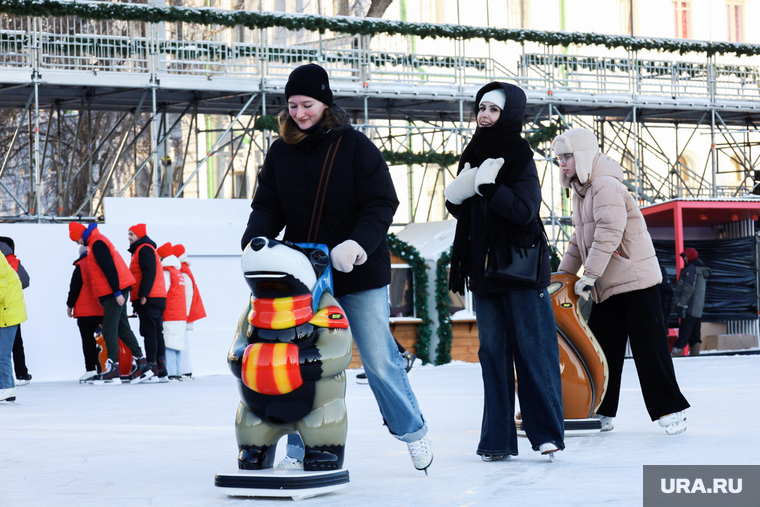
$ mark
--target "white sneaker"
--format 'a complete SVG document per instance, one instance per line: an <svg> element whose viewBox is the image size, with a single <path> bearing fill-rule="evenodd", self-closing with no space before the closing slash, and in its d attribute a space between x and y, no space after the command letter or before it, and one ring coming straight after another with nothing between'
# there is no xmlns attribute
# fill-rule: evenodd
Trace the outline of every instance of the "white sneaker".
<svg viewBox="0 0 760 507"><path fill-rule="evenodd" d="M681 412L672 413L661 417L658 422L660 426L665 428L666 433L669 435L673 435L681 433L686 430L685 416L684 411L679 411Z"/></svg>
<svg viewBox="0 0 760 507"><path fill-rule="evenodd" d="M285 456L282 460L279 461L275 467L277 469L303 469L303 462L295 458L289 456Z"/></svg>
<svg viewBox="0 0 760 507"><path fill-rule="evenodd" d="M419 440L413 442L407 443L408 448L414 465L417 470L424 470L427 476L427 469L432 462L433 458L432 447L430 438L427 435Z"/></svg>
<svg viewBox="0 0 760 507"><path fill-rule="evenodd" d="M81 383L85 383L88 381L92 380L95 375L97 375L97 371L95 370L91 370L93 371L86 371L81 377L80 375L79 382Z"/></svg>
<svg viewBox="0 0 760 507"><path fill-rule="evenodd" d="M555 458L555 453L560 450L556 445L550 442L540 444L539 451L543 455L547 455L550 462L553 462Z"/></svg>
<svg viewBox="0 0 760 507"><path fill-rule="evenodd" d="M7 402L14 402L16 398L16 388L0 389L0 402L4 401Z"/></svg>
<svg viewBox="0 0 760 507"><path fill-rule="evenodd" d="M613 420L615 418L597 414L596 413L593 417L600 420L601 424L601 432L611 431L614 429Z"/></svg>

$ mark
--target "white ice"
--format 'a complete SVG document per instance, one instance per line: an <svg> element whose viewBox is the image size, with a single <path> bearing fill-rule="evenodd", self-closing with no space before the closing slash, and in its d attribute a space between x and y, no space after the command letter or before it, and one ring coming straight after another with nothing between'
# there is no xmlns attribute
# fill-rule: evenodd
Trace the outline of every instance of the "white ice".
<svg viewBox="0 0 760 507"><path fill-rule="evenodd" d="M760 355L677 358L674 362L680 386L693 407L687 410L687 432L671 437L647 417L632 360L626 360L619 412L612 432L566 439L567 447L552 464L531 449L527 439L519 438L519 456L508 462L483 463L476 453L482 407L482 388L479 365L462 363L422 367L411 375L411 381L429 426L435 457L427 477L413 468L405 444L392 438L384 427L369 386L355 383L356 370L348 372L347 401L350 421L345 464L352 479L344 491L300 501L298 505L335 506L444 506L499 505L539 506L642 505L642 465L758 465ZM214 488L214 474L236 470L234 419L238 398L234 377L228 374L166 384L106 386L79 385L76 381L37 382L18 388L17 404L0 404L0 506L72 506L125 507L154 506L204 507L252 505L263 506L288 505L291 500L229 498Z"/></svg>

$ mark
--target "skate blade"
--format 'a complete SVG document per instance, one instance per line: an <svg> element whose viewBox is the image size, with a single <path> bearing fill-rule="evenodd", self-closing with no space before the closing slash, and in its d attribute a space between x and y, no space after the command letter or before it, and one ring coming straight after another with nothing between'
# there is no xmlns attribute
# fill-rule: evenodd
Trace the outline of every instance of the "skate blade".
<svg viewBox="0 0 760 507"><path fill-rule="evenodd" d="M135 378L129 381L130 384L138 384L143 382L147 380L152 377L154 375L152 371L147 371L144 375L138 378Z"/></svg>
<svg viewBox="0 0 760 507"><path fill-rule="evenodd" d="M104 380L96 380L92 382L92 385L102 386L105 385L121 385L122 383L121 379L119 377L118 379Z"/></svg>

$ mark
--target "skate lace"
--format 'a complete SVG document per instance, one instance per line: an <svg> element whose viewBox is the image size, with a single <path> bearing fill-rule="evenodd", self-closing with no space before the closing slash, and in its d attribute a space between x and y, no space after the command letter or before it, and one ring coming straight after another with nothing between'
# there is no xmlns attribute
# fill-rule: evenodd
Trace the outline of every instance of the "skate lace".
<svg viewBox="0 0 760 507"><path fill-rule="evenodd" d="M408 448L413 461L414 466L419 469L423 469L430 465L432 458L431 440L425 435L422 439L408 443Z"/></svg>

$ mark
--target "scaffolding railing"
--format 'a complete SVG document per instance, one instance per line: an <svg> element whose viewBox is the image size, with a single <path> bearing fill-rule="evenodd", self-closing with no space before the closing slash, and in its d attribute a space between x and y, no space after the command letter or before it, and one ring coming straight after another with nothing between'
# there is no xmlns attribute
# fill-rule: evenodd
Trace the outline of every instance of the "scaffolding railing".
<svg viewBox="0 0 760 507"><path fill-rule="evenodd" d="M372 38L358 35L336 35L329 39L313 37L296 44L272 44L280 36L270 35L242 37L234 28L216 26L189 28L178 23L152 23L133 21L89 21L71 17L55 18L30 18L0 15L0 68L26 68L53 69L88 72L145 73L263 80L285 78L294 65L316 60L335 72L330 78L339 81L454 86L476 86L491 80L510 80L529 90L549 90L579 94L625 94L633 96L658 96L673 99L688 97L714 101L754 101L760 99L760 65L751 65L758 57L746 57L747 65L730 61L720 62L717 56L706 57L703 62L649 58L633 52L624 57L565 54L548 45L544 53L521 53L517 61L509 62L485 55L448 55L372 49ZM152 53L157 54L157 66L152 68L150 62Z"/></svg>

